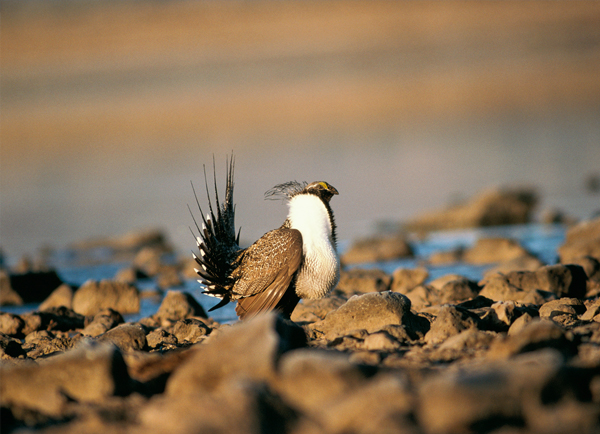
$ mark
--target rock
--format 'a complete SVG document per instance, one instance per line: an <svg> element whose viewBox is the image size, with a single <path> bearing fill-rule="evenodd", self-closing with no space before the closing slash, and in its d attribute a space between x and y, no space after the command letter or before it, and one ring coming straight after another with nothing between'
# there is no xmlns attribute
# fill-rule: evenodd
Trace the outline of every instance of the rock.
<svg viewBox="0 0 600 434"><path fill-rule="evenodd" d="M192 318L187 318L176 322L171 328L171 332L176 337L178 344L193 344L201 341L203 337L209 334L211 330L208 326L198 319Z"/></svg>
<svg viewBox="0 0 600 434"><path fill-rule="evenodd" d="M26 355L26 351L22 350L21 341L5 334L0 331L0 360L9 358L13 358L22 357ZM3 365L0 362L0 373L9 372L2 370ZM0 399L1 402L1 396Z"/></svg>
<svg viewBox="0 0 600 434"><path fill-rule="evenodd" d="M380 292L389 290L392 279L388 274L379 269L362 269L357 268L346 271L342 271L339 282L336 289L344 293L348 293L350 294L357 293Z"/></svg>
<svg viewBox="0 0 600 434"><path fill-rule="evenodd" d="M596 321L600 322L600 299L596 299L596 300L590 303L586 303L586 310L581 316L581 320L586 321Z"/></svg>
<svg viewBox="0 0 600 434"><path fill-rule="evenodd" d="M534 271L538 269L544 265L539 259L531 255L521 256L511 260L501 262L495 266L487 270L484 275L484 278L500 273L501 274L507 274L513 271Z"/></svg>
<svg viewBox="0 0 600 434"><path fill-rule="evenodd" d="M530 221L531 213L537 200L536 195L531 189L496 189L483 192L468 202L439 211L428 212L406 222L406 230L420 232L438 230L462 228L516 224L526 223Z"/></svg>
<svg viewBox="0 0 600 434"><path fill-rule="evenodd" d="M525 426L526 412L534 402L538 405L542 400L542 394L546 385L559 371L561 360L553 353L539 355L537 360L529 358L525 361L516 361L503 366L490 366L446 372L430 377L423 382L418 391L417 418L420 426L428 433L491 432L500 427Z"/></svg>
<svg viewBox="0 0 600 434"><path fill-rule="evenodd" d="M66 284L62 284L57 288L40 304L39 308L40 312L51 308L63 306L68 308L72 308L73 290L70 285Z"/></svg>
<svg viewBox="0 0 600 434"><path fill-rule="evenodd" d="M507 335L510 336L515 336L519 334L526 326L528 324L535 319L539 315L532 315L528 313L524 313L524 314L518 317L512 324L509 328Z"/></svg>
<svg viewBox="0 0 600 434"><path fill-rule="evenodd" d="M70 247L75 250L82 251L92 250L102 248L109 249L116 253L130 253L139 251L146 247L157 249L163 252L169 252L173 250L167 241L165 234L159 229L148 229L150 230L133 231L120 236L85 240L71 245Z"/></svg>
<svg viewBox="0 0 600 434"><path fill-rule="evenodd" d="M523 315L527 313L531 317L538 316L538 313L536 309L530 305L525 305L521 303L509 300L507 301L501 301L493 303L487 313L480 317L480 326L482 329L500 332L508 331L514 322Z"/></svg>
<svg viewBox="0 0 600 434"><path fill-rule="evenodd" d="M535 318L524 325L521 329L519 333L510 333L505 340L495 342L488 353L488 357L492 359L507 358L518 354L535 351L542 349L549 348L557 350L566 357L570 357L576 353L576 345L568 339L563 328L551 321L546 319Z"/></svg>
<svg viewBox="0 0 600 434"><path fill-rule="evenodd" d="M135 268L130 266L131 267L126 267L118 271L113 279L118 282L122 282L130 284L134 284L136 282L140 279L146 279L150 277L141 270Z"/></svg>
<svg viewBox="0 0 600 434"><path fill-rule="evenodd" d="M154 330L146 335L147 344L149 348L157 349L168 348L172 348L178 344L178 340L176 336L166 330L162 328L159 328Z"/></svg>
<svg viewBox="0 0 600 434"><path fill-rule="evenodd" d="M475 245L465 251L462 258L465 262L478 265L504 262L526 257L532 257L532 255L528 252L516 241L504 238L481 238L476 241Z"/></svg>
<svg viewBox="0 0 600 434"><path fill-rule="evenodd" d="M380 331L373 333L369 334L364 340L362 345L363 349L370 351L387 351L389 352L394 351L400 348L401 344L397 339L385 331Z"/></svg>
<svg viewBox="0 0 600 434"><path fill-rule="evenodd" d="M236 377L227 380L225 385L215 392L208 394L201 391L184 395L157 395L141 411L138 418L139 433L217 433L238 434L289 433L296 424L298 415L291 409L263 383L244 381Z"/></svg>
<svg viewBox="0 0 600 434"><path fill-rule="evenodd" d="M423 267L413 269L399 268L394 271L392 277L392 282L390 290L394 292L398 292L406 295L409 291L422 284L426 281L429 276L427 269Z"/></svg>
<svg viewBox="0 0 600 434"><path fill-rule="evenodd" d="M478 294L481 288L477 284L477 283L459 275L458 278L450 280L444 283L439 290L439 295L441 303L453 303L475 298ZM430 284L435 287L436 282L435 281Z"/></svg>
<svg viewBox="0 0 600 434"><path fill-rule="evenodd" d="M437 251L432 253L427 259L429 264L434 265L441 265L450 264L462 261L464 250L462 247L446 251Z"/></svg>
<svg viewBox="0 0 600 434"><path fill-rule="evenodd" d="M306 337L302 329L290 321L285 320L273 313L268 313L236 324L220 332L216 337L211 336L207 342L193 349L193 353L173 374L167 382L166 393L170 397L194 395L202 391L216 390L222 382L240 379L255 381L262 381L274 379L276 364L281 355L287 351L306 345Z"/></svg>
<svg viewBox="0 0 600 434"><path fill-rule="evenodd" d="M560 258L560 262L564 264L570 263L582 256L590 256L600 261L600 217L593 220L585 221L569 229L566 234L566 238L564 243L558 250Z"/></svg>
<svg viewBox="0 0 600 434"><path fill-rule="evenodd" d="M8 284L4 277L0 283L0 288L3 292L2 299L13 300L13 304L32 303L41 302L46 298L57 288L63 283L55 271L39 271L37 272L29 272L21 274L12 274L8 275ZM18 299L15 297L14 293L18 294L19 297L23 303L18 303ZM8 303L3 301L3 304Z"/></svg>
<svg viewBox="0 0 600 434"><path fill-rule="evenodd" d="M163 266L156 278L156 281L159 288L163 290L170 288L182 286L183 282L176 268L172 266Z"/></svg>
<svg viewBox="0 0 600 434"><path fill-rule="evenodd" d="M437 316L431 325L430 329L425 336L425 342L431 344L438 344L450 337L470 328L477 328L479 321L478 317L466 309L449 305L443 305Z"/></svg>
<svg viewBox="0 0 600 434"><path fill-rule="evenodd" d="M18 337L22 335L22 331L25 325L25 323L22 318L18 316L13 314L0 312L0 333L9 336L14 337Z"/></svg>
<svg viewBox="0 0 600 434"><path fill-rule="evenodd" d="M12 288L8 274L5 270L0 269L0 306L9 305L23 305L23 300L19 294Z"/></svg>
<svg viewBox="0 0 600 434"><path fill-rule="evenodd" d="M413 308L419 311L426 307L434 305L441 304L441 299L439 290L429 285L419 285L408 292L406 295L409 299Z"/></svg>
<svg viewBox="0 0 600 434"><path fill-rule="evenodd" d="M95 337L100 335L115 327L120 324L124 323L124 320L120 313L110 308L106 308L98 312L89 323L87 323L81 333L84 335Z"/></svg>
<svg viewBox="0 0 600 434"><path fill-rule="evenodd" d="M318 418L319 425L323 427L322 432L333 433L415 433L419 432L412 416L414 400L407 382L401 376L387 373L377 375L369 381L358 385L338 399L332 400L327 403L327 411L321 411L314 416ZM303 432L302 426L297 432Z"/></svg>
<svg viewBox="0 0 600 434"><path fill-rule="evenodd" d="M129 351L142 350L147 346L146 337L146 332L141 325L133 323L125 323L114 328L99 336L98 339L101 342L109 342L117 346L122 351Z"/></svg>
<svg viewBox="0 0 600 434"><path fill-rule="evenodd" d="M575 316L583 314L586 310L584 303L580 299L566 298L567 297L550 301L539 307L539 316L543 318L553 319L551 317L558 313L566 313Z"/></svg>
<svg viewBox="0 0 600 434"><path fill-rule="evenodd" d="M550 299L543 293L552 294L558 297L584 298L586 291L587 277L582 267L575 265L555 265L542 267L534 272L526 271L515 271L503 275L499 274L488 276L479 283L484 286L480 294L494 300L508 300L530 302L537 304L542 304Z"/></svg>
<svg viewBox="0 0 600 434"><path fill-rule="evenodd" d="M347 395L365 383L369 372L354 364L350 363L348 355L343 353L320 350L301 349L290 352L283 356L280 362L277 379L274 385L277 391L292 407L297 408L301 411L319 417L324 407Z"/></svg>
<svg viewBox="0 0 600 434"><path fill-rule="evenodd" d="M94 315L101 310L107 308L111 308L123 314L135 313L139 312L140 306L140 295L137 288L126 283L107 280L102 280L99 282L93 280L89 280L76 290L73 299L73 310L84 315Z"/></svg>
<svg viewBox="0 0 600 434"><path fill-rule="evenodd" d="M84 345L74 350L54 357L40 365L30 364L1 369L3 380L0 384L0 399L3 407L17 407L27 409L58 418L65 417L70 401L86 403L98 403L110 396L123 395L130 391L130 384L126 366L119 352L113 346L93 345Z"/></svg>
<svg viewBox="0 0 600 434"><path fill-rule="evenodd" d="M170 290L166 294L155 316L161 321L169 323L193 317L198 317L207 318L207 314L200 304L196 301L192 295L186 292Z"/></svg>
<svg viewBox="0 0 600 434"><path fill-rule="evenodd" d="M144 273L149 276L156 276L161 270L163 266L162 259L161 259L163 252L161 248L148 247L144 247L137 253L133 261L133 267L140 270Z"/></svg>
<svg viewBox="0 0 600 434"><path fill-rule="evenodd" d="M342 255L341 260L343 264L351 264L373 262L384 261L408 257L412 257L413 253L411 246L402 236L383 236L381 237L375 237L358 240L351 245L347 252Z"/></svg>
<svg viewBox="0 0 600 434"><path fill-rule="evenodd" d="M348 300L343 297L335 295L330 295L321 299L305 299L301 300L294 310L291 316L291 320L295 322L314 322L325 318L328 313L338 308Z"/></svg>
<svg viewBox="0 0 600 434"><path fill-rule="evenodd" d="M72 348L77 341L66 335L56 334L43 330L28 334L25 339L25 343L22 347L27 353L28 357L35 359L42 356L53 355L57 353L62 353Z"/></svg>
<svg viewBox="0 0 600 434"><path fill-rule="evenodd" d="M375 332L389 324L401 324L413 326L415 321L415 316L410 312L411 304L409 299L402 294L389 292L369 293L363 295L351 297L347 302L327 315L324 320L313 324L309 327L323 334L330 338L344 335L353 330L364 329L368 332Z"/></svg>
<svg viewBox="0 0 600 434"><path fill-rule="evenodd" d="M25 335L38 330L70 331L83 328L85 323L86 318L83 316L66 307L62 306L60 307L50 308L42 312L36 312L20 315L25 323L22 333Z"/></svg>

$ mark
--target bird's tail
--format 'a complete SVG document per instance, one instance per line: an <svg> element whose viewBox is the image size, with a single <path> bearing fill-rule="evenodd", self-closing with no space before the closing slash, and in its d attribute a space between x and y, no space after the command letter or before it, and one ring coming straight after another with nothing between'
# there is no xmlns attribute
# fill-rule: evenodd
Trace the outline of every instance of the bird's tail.
<svg viewBox="0 0 600 434"><path fill-rule="evenodd" d="M234 160L233 155L227 162L225 200L221 205L217 188L215 162L213 156L213 172L215 196L214 208L211 200L205 168L204 173L209 212L205 214L202 210L195 190L192 183L192 187L201 218L201 222L195 219L190 209L195 226L199 234L196 238L197 245L199 250L199 256L193 253L194 258L199 267L194 269L200 278L198 281L206 287L205 294L220 298L223 300L210 310L220 307L228 303L231 297L231 289L234 282L231 277L231 273L235 267L235 261L240 252L239 241L239 230L236 236L234 220L235 208L233 201L233 188Z"/></svg>

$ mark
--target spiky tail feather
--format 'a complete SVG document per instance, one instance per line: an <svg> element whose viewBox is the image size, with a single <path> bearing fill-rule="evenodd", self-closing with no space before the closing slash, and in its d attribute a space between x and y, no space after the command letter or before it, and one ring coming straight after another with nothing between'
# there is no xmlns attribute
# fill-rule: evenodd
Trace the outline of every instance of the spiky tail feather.
<svg viewBox="0 0 600 434"><path fill-rule="evenodd" d="M215 193L215 206L212 205L205 168L204 175L209 211L206 215L203 211L192 183L192 187L202 222L201 228L190 209L195 226L199 234L195 239L201 255L192 254L199 267L195 271L200 277L199 282L206 286L205 294L221 298L222 301L209 310L211 311L228 303L231 298L231 289L234 281L231 277L231 273L235 267L236 260L240 252L239 241L239 230L236 237L234 220L235 208L233 201L233 188L234 160L233 156L227 160L226 177L226 190L224 203L220 204L217 186L215 162L213 157L213 177Z"/></svg>

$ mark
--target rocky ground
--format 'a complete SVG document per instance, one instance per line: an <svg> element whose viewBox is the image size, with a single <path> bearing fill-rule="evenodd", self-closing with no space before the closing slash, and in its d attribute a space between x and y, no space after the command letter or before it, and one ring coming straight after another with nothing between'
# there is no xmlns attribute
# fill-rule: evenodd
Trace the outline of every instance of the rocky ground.
<svg viewBox="0 0 600 434"><path fill-rule="evenodd" d="M152 237L142 237L142 247L131 267L119 273L119 278L69 287L51 269L24 273L2 272L0 285L3 304L44 300L37 311L21 315L0 313L1 432L230 433L447 433L489 432L502 433L600 433L600 218L571 227L559 251L560 263L546 266L513 241L505 239L481 239L471 248L432 261L459 260L475 263L499 263L478 283L456 274L429 281L426 268L398 269L391 275L379 270L345 269L337 289L326 298L301 302L289 321L272 314L226 326L211 319L190 293L169 290L155 314L135 322L125 322L122 315L139 310L141 295L135 284L137 276L150 274L174 281L184 268L161 264L158 253L165 246ZM367 251L412 253L404 241L397 238L356 243ZM355 245L347 251L352 256L360 249Z"/></svg>

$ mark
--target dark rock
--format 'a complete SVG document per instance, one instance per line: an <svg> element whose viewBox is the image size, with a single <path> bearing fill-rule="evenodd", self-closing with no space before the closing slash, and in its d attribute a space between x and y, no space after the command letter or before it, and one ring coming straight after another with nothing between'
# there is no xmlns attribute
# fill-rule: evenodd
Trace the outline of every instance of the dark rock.
<svg viewBox="0 0 600 434"><path fill-rule="evenodd" d="M193 344L201 341L204 337L210 333L211 329L206 324L199 320L194 318L187 318L176 322L171 328L171 332L176 337L178 344Z"/></svg>
<svg viewBox="0 0 600 434"><path fill-rule="evenodd" d="M494 301L481 295L477 295L477 296L470 300L465 301L457 304L457 306L466 309L476 309L486 307L491 307L494 303Z"/></svg>
<svg viewBox="0 0 600 434"><path fill-rule="evenodd" d="M221 328L216 336L211 335L206 343L192 349L193 353L168 380L166 391L168 396L184 396L197 394L199 391L214 390L223 382L241 378L254 381L262 381L274 378L276 364L281 355L287 351L306 345L306 337L302 328L270 312L236 324L224 330Z"/></svg>
<svg viewBox="0 0 600 434"><path fill-rule="evenodd" d="M360 269L356 268L348 271L341 271L340 280L336 288L338 290L350 294L357 293L380 292L389 290L391 285L392 277L381 270L377 269Z"/></svg>
<svg viewBox="0 0 600 434"><path fill-rule="evenodd" d="M25 323L22 318L16 315L10 313L6 313L0 312L0 333L10 336L14 337L18 337L22 336L22 331L25 325Z"/></svg>
<svg viewBox="0 0 600 434"><path fill-rule="evenodd" d="M359 240L355 242L350 247L347 252L344 253L341 258L342 263L347 264L374 262L390 260L413 256L413 252L409 243L402 236L388 236L384 237L375 237Z"/></svg>
<svg viewBox="0 0 600 434"><path fill-rule="evenodd" d="M23 300L19 294L11 287L10 279L8 275L4 270L0 269L0 306L9 305L23 305Z"/></svg>
<svg viewBox="0 0 600 434"><path fill-rule="evenodd" d="M26 355L26 351L22 349L21 341L5 334L0 332L0 360L8 358L15 358ZM5 372L1 371L2 364L0 364L0 372L3 373Z"/></svg>
<svg viewBox="0 0 600 434"><path fill-rule="evenodd" d="M55 271L41 271L37 272L29 272L21 274L12 274L8 275L9 283L4 280L0 283L0 288L5 294L2 295L2 299L6 298L8 300L15 299L13 292L19 296L23 303L30 303L41 302L45 299L57 288L63 283Z"/></svg>
<svg viewBox="0 0 600 434"><path fill-rule="evenodd" d="M583 256L590 256L600 261L600 217L593 220L583 222L569 229L566 234L566 238L564 244L558 248L561 263L570 263Z"/></svg>
<svg viewBox="0 0 600 434"><path fill-rule="evenodd" d="M113 346L91 345L84 345L78 348L47 360L43 365L30 364L1 369L3 380L0 384L0 398L2 406L23 408L39 412L46 415L57 417L65 416L70 401L86 403L98 403L110 396L127 394L131 388L126 366L119 352Z"/></svg>
<svg viewBox="0 0 600 434"><path fill-rule="evenodd" d="M399 268L393 272L392 279L391 291L401 293L406 295L409 291L422 284L426 281L429 276L427 269L423 267L413 269Z"/></svg>
<svg viewBox="0 0 600 434"><path fill-rule="evenodd" d="M101 280L100 282L89 280L80 287L75 293L73 299L73 310L84 315L94 315L102 309L109 308L116 310L122 314L135 313L139 312L140 304L140 296L137 288L126 283L107 280Z"/></svg>
<svg viewBox="0 0 600 434"><path fill-rule="evenodd" d="M155 316L156 316L158 320L166 323L173 322L193 317L198 317L207 318L207 314L200 304L196 301L192 295L186 292L182 292L172 290L167 292Z"/></svg>
<svg viewBox="0 0 600 434"><path fill-rule="evenodd" d="M414 315L410 312L411 304L409 299L402 294L389 292L369 293L363 295L351 297L347 302L327 315L325 319L311 325L312 329L324 334L330 338L344 335L353 330L364 329L370 332L375 332L389 324L403 324L408 325Z"/></svg>
<svg viewBox="0 0 600 434"><path fill-rule="evenodd" d="M442 342L449 337L457 334L464 330L472 328L477 328L479 321L477 316L466 309L449 305L443 305L439 311L435 319L432 323L430 329L425 336L425 342L432 344L437 344Z"/></svg>
<svg viewBox="0 0 600 434"><path fill-rule="evenodd" d="M36 312L20 315L25 323L22 333L26 335L32 332L41 330L69 331L83 328L85 323L86 318L83 316L66 307L62 306L60 307L50 308L42 312Z"/></svg>
<svg viewBox="0 0 600 434"><path fill-rule="evenodd" d="M343 297L335 295L330 295L321 299L303 299L295 308L291 316L291 320L295 322L306 322L308 323L317 321L325 318L328 313L338 308L348 300Z"/></svg>
<svg viewBox="0 0 600 434"><path fill-rule="evenodd" d="M419 232L435 230L517 224L529 222L531 213L536 202L536 194L529 189L501 190L497 189L483 192L468 202L439 211L428 212L406 222L406 229Z"/></svg>
<svg viewBox="0 0 600 434"><path fill-rule="evenodd" d="M101 342L109 342L114 344L122 351L129 351L142 350L147 346L146 337L146 331L141 325L133 323L125 323L114 328L99 336L98 339Z"/></svg>
<svg viewBox="0 0 600 434"><path fill-rule="evenodd" d="M95 337L100 335L125 322L120 313L110 308L106 308L98 312L89 323L87 323L81 332L84 335Z"/></svg>
<svg viewBox="0 0 600 434"><path fill-rule="evenodd" d="M516 241L504 238L481 238L476 241L475 245L465 251L463 255L463 260L468 263L480 265L481 264L489 264L509 261L533 256L528 252Z"/></svg>
<svg viewBox="0 0 600 434"><path fill-rule="evenodd" d="M39 309L41 311L47 310L51 308L63 306L68 308L72 308L72 301L74 292L70 285L66 284L62 284L57 288L40 304Z"/></svg>

